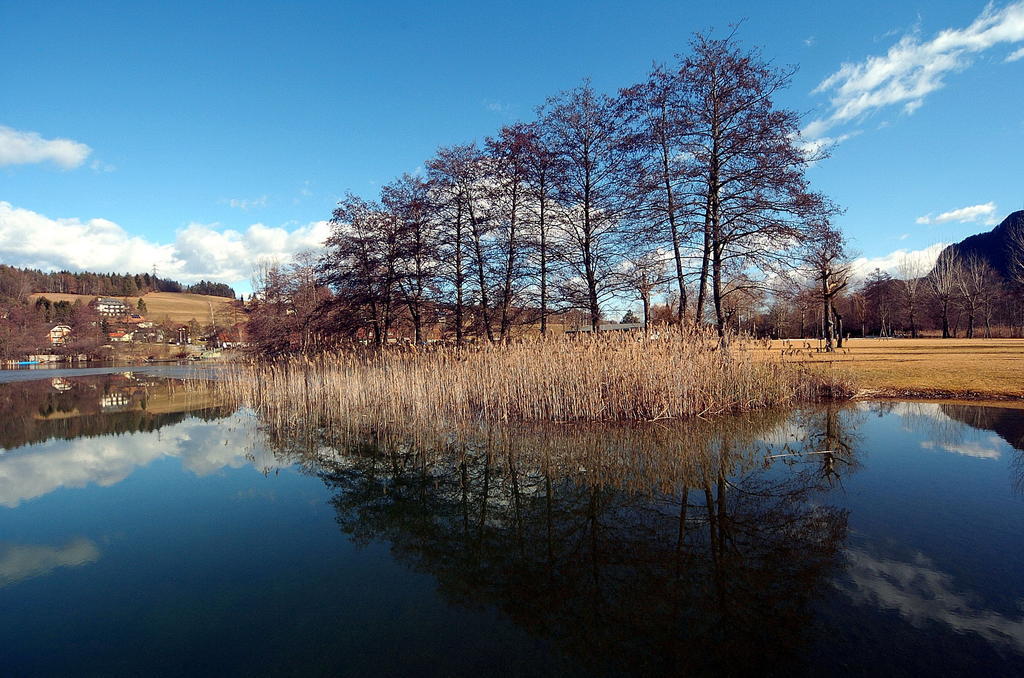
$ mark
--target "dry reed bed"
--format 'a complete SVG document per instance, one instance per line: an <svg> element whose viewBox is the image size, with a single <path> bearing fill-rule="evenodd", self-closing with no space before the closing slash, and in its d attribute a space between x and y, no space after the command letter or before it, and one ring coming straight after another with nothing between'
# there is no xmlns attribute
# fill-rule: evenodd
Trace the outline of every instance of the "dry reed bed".
<svg viewBox="0 0 1024 678"><path fill-rule="evenodd" d="M373 352L340 352L276 362L231 366L217 383L224 395L284 424L298 419L331 422L358 422L359 426L432 425L465 421L631 421L702 417L810 401L849 393L848 386L818 370L753 356L749 351L722 351L713 335L699 332L649 339L635 335L593 336L463 348L397 349Z"/></svg>

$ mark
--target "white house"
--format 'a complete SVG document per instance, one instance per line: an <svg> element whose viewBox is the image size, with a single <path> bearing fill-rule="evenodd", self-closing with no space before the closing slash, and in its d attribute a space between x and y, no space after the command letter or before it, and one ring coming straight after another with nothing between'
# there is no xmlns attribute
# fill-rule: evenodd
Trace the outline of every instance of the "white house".
<svg viewBox="0 0 1024 678"><path fill-rule="evenodd" d="M130 311L129 305L124 301L120 299L109 297L100 297L95 300L95 306L96 310L100 315L108 317L122 317L128 315Z"/></svg>
<svg viewBox="0 0 1024 678"><path fill-rule="evenodd" d="M49 338L51 345L57 346L65 344L67 337L72 333L71 326L60 324L53 327L49 332Z"/></svg>

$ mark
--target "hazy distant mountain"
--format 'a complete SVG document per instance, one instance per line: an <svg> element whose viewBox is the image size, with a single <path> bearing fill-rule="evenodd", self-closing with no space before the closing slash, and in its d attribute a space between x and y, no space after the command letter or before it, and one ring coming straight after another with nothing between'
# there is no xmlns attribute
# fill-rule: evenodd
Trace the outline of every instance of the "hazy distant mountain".
<svg viewBox="0 0 1024 678"><path fill-rule="evenodd" d="M966 257L974 254L988 261L991 266L1004 277L1008 277L1010 245L1009 237L1010 233L1018 229L1024 229L1024 209L1010 214L997 226L989 232L972 235L958 243L952 244L944 250L940 257L952 252L962 257Z"/></svg>

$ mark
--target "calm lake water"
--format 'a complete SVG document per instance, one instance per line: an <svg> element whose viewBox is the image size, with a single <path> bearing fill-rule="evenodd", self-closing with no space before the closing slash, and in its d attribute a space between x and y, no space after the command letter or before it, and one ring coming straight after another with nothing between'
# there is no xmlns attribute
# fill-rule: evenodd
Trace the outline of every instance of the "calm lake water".
<svg viewBox="0 0 1024 678"><path fill-rule="evenodd" d="M250 411L223 406L208 392L139 372L0 383L0 670L3 675L835 675L1022 675L1024 663L1024 410L949 404L861 403L678 425L555 427L396 434L261 420Z"/></svg>

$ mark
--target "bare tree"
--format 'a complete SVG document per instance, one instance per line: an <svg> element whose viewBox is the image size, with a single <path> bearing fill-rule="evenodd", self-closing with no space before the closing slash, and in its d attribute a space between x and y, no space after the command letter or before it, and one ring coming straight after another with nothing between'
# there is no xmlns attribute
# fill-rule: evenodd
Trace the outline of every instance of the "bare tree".
<svg viewBox="0 0 1024 678"><path fill-rule="evenodd" d="M774 108L773 97L790 83L791 71L778 70L762 60L758 51L742 51L732 33L722 40L698 34L692 43L693 54L685 59L680 70L687 88L687 120L691 123L688 149L700 171L695 192L703 198L705 248L698 289L697 318L702 315L710 264L711 293L719 336L725 341L724 289L723 276L730 263L738 270L765 269L787 264L790 250L804 240L808 220L826 218L830 209L822 197L809 192L804 170L815 159L799 146L799 117L795 112Z"/></svg>
<svg viewBox="0 0 1024 678"><path fill-rule="evenodd" d="M496 293L499 316L501 341L508 341L513 323L521 311L520 297L528 277L526 269L526 249L530 193L528 186L534 143L532 132L526 125L518 124L502 128L497 137L487 139L486 146L490 164L488 180L491 185L492 210L494 223L494 246L499 272L499 279Z"/></svg>
<svg viewBox="0 0 1024 678"><path fill-rule="evenodd" d="M408 310L413 325L415 345L424 343L423 327L425 310L429 296L434 287L437 265L437 224L430 218L428 189L426 181L405 173L403 176L382 188L382 203L395 221L398 232L395 269L397 289Z"/></svg>
<svg viewBox="0 0 1024 678"><path fill-rule="evenodd" d="M621 261L624 241L621 218L627 211L623 192L624 178L632 167L629 155L623 147L620 132L622 125L619 108L609 97L595 92L588 82L550 99L540 110L542 127L551 144L550 150L560 158L560 166L556 181L559 198L564 206L564 218L560 226L564 240L564 261L568 275L562 282L563 294L572 304L589 312L593 330L599 330L602 303L622 288L622 281L616 274Z"/></svg>
<svg viewBox="0 0 1024 678"><path fill-rule="evenodd" d="M626 276L630 285L641 301L643 310L643 324L645 331L649 331L651 316L651 304L652 294L671 279L667 274L668 253L660 250L651 250L632 256L628 259Z"/></svg>
<svg viewBox="0 0 1024 678"><path fill-rule="evenodd" d="M897 272L905 297L912 339L918 337L917 310L920 300L921 284L928 272L927 267L922 260L904 255L897 266Z"/></svg>
<svg viewBox="0 0 1024 678"><path fill-rule="evenodd" d="M453 309L456 343L460 346L464 343L465 316L468 299L468 282L469 250L467 242L473 193L472 188L476 172L474 165L477 152L473 146L453 146L439 149L434 158L427 163L430 192L431 211L438 223L439 235L438 249L442 276L451 287L450 303Z"/></svg>
<svg viewBox="0 0 1024 678"><path fill-rule="evenodd" d="M998 278L995 271L988 262L977 255L973 253L961 259L957 270L958 274L956 283L961 303L968 316L968 324L966 334L966 338L975 338L976 320L995 295L998 288Z"/></svg>
<svg viewBox="0 0 1024 678"><path fill-rule="evenodd" d="M562 168L561 158L550 149L552 145L549 131L545 126L535 122L528 127L524 159L526 180L527 202L532 213L527 238L532 255L535 261L535 288L541 334L546 336L548 329L548 318L552 311L552 277L556 274L559 260L559 245L553 236L559 223L560 208L557 191L558 184L556 180Z"/></svg>
<svg viewBox="0 0 1024 678"><path fill-rule="evenodd" d="M640 193L637 218L642 222L641 229L650 232L645 234L670 245L673 258L677 322L682 325L687 310L688 296L685 277L684 250L696 230L688 218L696 213L693 197L687 192L691 189L692 156L686 151L690 124L685 117L685 84L680 72L656 66L646 81L623 90L620 95L623 105L632 111L636 121L636 130L630 139L642 155L642 170L636 177L634 189Z"/></svg>
<svg viewBox="0 0 1024 678"><path fill-rule="evenodd" d="M399 298L397 289L399 253L401 245L402 224L395 215L384 210L377 203L371 203L350 194L339 203L331 219L332 232L325 242L327 250L317 268L320 280L334 290L336 302L344 305L348 318L355 323L372 329L374 342L379 346L387 342Z"/></svg>
<svg viewBox="0 0 1024 678"><path fill-rule="evenodd" d="M940 315L943 338L950 338L950 307L958 291L958 284L961 277L961 262L954 252L947 248L941 253L926 280L938 307Z"/></svg>
<svg viewBox="0 0 1024 678"><path fill-rule="evenodd" d="M1007 232L1007 236L1010 250L1009 255L1009 276L1012 281L1018 285L1024 286L1024 220L1018 219L1015 223L1011 225Z"/></svg>
<svg viewBox="0 0 1024 678"><path fill-rule="evenodd" d="M826 352L833 352L837 346L842 348L842 334L841 319L834 304L835 297L846 288L850 280L851 264L843 235L825 220L812 225L804 252L804 262L817 284L817 290L822 306L822 329Z"/></svg>

